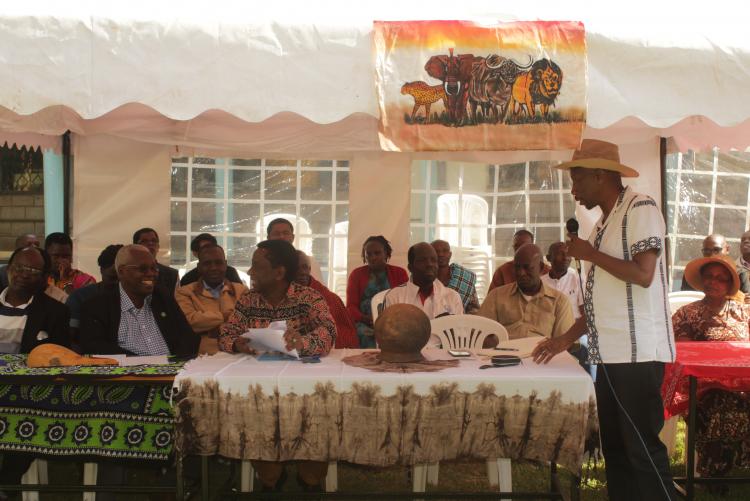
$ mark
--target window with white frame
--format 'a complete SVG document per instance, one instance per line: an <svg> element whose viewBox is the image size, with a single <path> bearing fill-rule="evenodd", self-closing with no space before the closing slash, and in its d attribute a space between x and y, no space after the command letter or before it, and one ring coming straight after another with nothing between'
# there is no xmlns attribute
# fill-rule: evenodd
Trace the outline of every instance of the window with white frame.
<svg viewBox="0 0 750 501"><path fill-rule="evenodd" d="M513 256L512 237L517 230L524 228L535 234L535 241L545 253L551 243L563 240L565 236L565 221L575 213L575 202L570 193L570 176L553 167L558 162L536 161L505 165L494 165L440 161L416 161L412 163L410 235L411 243L441 239L450 242L453 253L453 260L477 272L477 290L481 300L485 295L494 270Z"/></svg>
<svg viewBox="0 0 750 501"><path fill-rule="evenodd" d="M244 273L249 267L256 244L266 238L266 226L271 220L281 217L290 220L295 228L295 246L313 257L320 267L323 283L341 296L345 295L347 264L347 256L349 181L349 161L335 160L286 160L183 157L172 159L171 204L171 264L177 268L190 269L196 265L190 250L190 240L200 233L211 233L226 250L228 263Z"/></svg>
<svg viewBox="0 0 750 501"><path fill-rule="evenodd" d="M692 259L701 257L702 241L708 234L720 234L725 236L730 246L730 252L733 258L739 257L739 242L742 234L750 225L750 154L743 152L720 152L717 148L707 152L697 153L692 151L667 155L667 188L667 228L670 244L670 259L673 290L679 290L685 265Z"/></svg>

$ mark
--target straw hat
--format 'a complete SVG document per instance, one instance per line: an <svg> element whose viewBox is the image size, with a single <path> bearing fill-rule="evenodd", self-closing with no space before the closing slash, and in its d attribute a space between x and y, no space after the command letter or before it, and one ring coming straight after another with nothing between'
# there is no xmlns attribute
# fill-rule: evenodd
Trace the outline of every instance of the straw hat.
<svg viewBox="0 0 750 501"><path fill-rule="evenodd" d="M579 149L575 151L571 161L560 164L556 166L559 169L568 170L575 167L579 167L593 169L600 169L618 172L623 177L638 177L639 173L634 169L620 163L619 150L618 145L608 142L591 139L584 139Z"/></svg>
<svg viewBox="0 0 750 501"><path fill-rule="evenodd" d="M740 280L737 272L735 263L727 256L712 256L708 257L698 258L693 260L688 263L684 271L684 279L696 290L703 291L703 286L701 272L703 267L711 263L717 263L723 265L729 272L732 279L732 287L726 296L732 296L736 295L740 287Z"/></svg>

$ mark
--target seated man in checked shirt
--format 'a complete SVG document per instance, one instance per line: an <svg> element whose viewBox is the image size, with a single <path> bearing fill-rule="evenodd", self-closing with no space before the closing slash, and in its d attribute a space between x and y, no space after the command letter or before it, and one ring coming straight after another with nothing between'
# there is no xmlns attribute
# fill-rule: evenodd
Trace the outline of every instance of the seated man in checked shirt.
<svg viewBox="0 0 750 501"><path fill-rule="evenodd" d="M194 356L197 352L200 338L193 332L171 291L157 285L158 268L154 257L146 247L135 244L122 247L116 254L115 265L119 282L107 287L103 286L97 294L84 302L81 308L80 343L83 353L95 354L164 355Z"/></svg>
<svg viewBox="0 0 750 501"><path fill-rule="evenodd" d="M219 349L229 352L254 353L247 339L240 336L250 328L265 328L273 321L287 320L287 330L284 335L288 349L295 349L302 356L326 355L334 345L336 338L336 328L323 295L313 289L294 282L299 264L297 253L292 244L284 240L266 240L258 244L252 258L252 264L249 272L253 287L237 300L234 312L220 329ZM297 463L298 481L305 491L322 492L322 483L326 476L328 463L315 461L301 461ZM279 462L252 461L264 491L280 490L285 479L284 464Z"/></svg>

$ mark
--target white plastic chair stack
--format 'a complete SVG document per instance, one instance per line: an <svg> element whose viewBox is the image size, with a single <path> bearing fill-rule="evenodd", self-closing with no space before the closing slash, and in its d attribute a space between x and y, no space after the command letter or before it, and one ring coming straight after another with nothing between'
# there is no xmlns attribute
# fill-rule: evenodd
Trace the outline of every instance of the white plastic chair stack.
<svg viewBox="0 0 750 501"><path fill-rule="evenodd" d="M508 339L507 330L500 324L490 319L473 315L455 315L442 317L431 321L432 333L440 338L444 349L481 349L486 337L493 334L502 342ZM511 462L508 458L487 459L487 473L489 482L492 487L498 487L501 492L512 492L512 483ZM439 463L428 465L414 465L413 488L414 492L424 492L427 484L438 485Z"/></svg>

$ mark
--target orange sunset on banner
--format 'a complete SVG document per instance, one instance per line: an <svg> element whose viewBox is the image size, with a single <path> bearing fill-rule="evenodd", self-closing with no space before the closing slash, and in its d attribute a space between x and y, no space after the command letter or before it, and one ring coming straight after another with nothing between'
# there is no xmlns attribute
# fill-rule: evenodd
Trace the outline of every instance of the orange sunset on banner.
<svg viewBox="0 0 750 501"><path fill-rule="evenodd" d="M375 21L373 43L376 71L376 84L380 116L380 141L382 149L392 151L523 150L532 149L573 149L579 145L586 118L586 47L584 26L577 22L518 22L487 25L465 21L420 21L386 22Z"/></svg>

